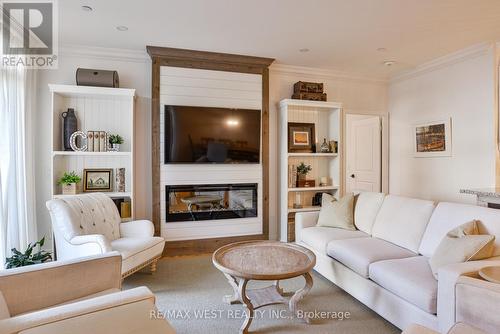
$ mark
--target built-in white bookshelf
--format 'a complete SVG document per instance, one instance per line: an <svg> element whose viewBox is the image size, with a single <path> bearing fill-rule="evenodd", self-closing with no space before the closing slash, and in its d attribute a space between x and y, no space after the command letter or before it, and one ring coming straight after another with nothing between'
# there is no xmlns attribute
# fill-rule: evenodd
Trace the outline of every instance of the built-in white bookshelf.
<svg viewBox="0 0 500 334"><path fill-rule="evenodd" d="M73 195L62 195L62 188L57 182L64 173L74 171L82 177L82 181L78 186L78 192L82 193L83 185L83 170L91 168L113 169L113 191L105 193L112 198L121 198L131 202L131 213L133 218L135 209L134 204L134 115L135 89L111 88L50 84L49 88L52 96L52 166L51 170L52 186L52 198L62 198ZM91 131L105 131L111 134L119 134L124 140L119 152L113 152L65 151L63 143L63 122L62 113L68 110L68 108L73 108L77 117L79 130L84 132ZM125 192L117 192L115 182L116 168L125 168Z"/></svg>
<svg viewBox="0 0 500 334"><path fill-rule="evenodd" d="M279 211L280 241L294 241L294 218L296 212L311 212L320 210L320 206L312 206L312 199L317 192L327 192L338 198L340 193L341 161L342 154L341 149L341 138L342 104L334 102L313 101L289 99L285 99L280 102L279 127L279 190L280 202ZM288 126L289 122L298 123L315 123L315 134L316 152L289 152L288 145ZM302 162L312 167L312 171L308 174L307 179L314 179L316 183L314 187L299 187L289 182L289 165L297 166ZM338 152L332 153L320 153L319 148L324 139L328 141L334 140L338 142ZM320 186L320 177L326 177L328 181L327 185ZM302 207L295 209L294 204L299 196Z"/></svg>

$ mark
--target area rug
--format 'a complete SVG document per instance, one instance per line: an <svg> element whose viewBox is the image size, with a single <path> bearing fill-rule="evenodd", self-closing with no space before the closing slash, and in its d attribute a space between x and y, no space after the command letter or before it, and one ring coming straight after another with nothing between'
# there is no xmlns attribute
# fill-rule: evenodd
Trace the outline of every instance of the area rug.
<svg viewBox="0 0 500 334"><path fill-rule="evenodd" d="M244 308L241 304L229 305L222 303L222 296L232 293L232 289L221 272L213 267L210 255L200 256L165 258L159 261L157 273L153 274L139 272L125 279L122 288L127 289L145 285L152 290L157 298L157 305L160 312L154 316L166 318L179 334L212 333L237 333L244 319ZM401 333L398 329L319 274L313 273L314 286L308 295L299 304L299 308L314 318L311 324L306 324L291 315L285 305L274 305L259 309L250 327L250 333L299 333L382 334ZM301 288L304 284L303 278L297 278L283 281L281 285L285 291L294 291ZM250 282L249 287L259 287L271 283L263 282Z"/></svg>

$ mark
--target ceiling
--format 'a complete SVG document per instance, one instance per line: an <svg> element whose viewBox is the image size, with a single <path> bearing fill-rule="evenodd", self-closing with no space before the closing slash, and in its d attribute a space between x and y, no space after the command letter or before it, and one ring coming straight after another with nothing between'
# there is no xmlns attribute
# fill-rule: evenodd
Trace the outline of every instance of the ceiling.
<svg viewBox="0 0 500 334"><path fill-rule="evenodd" d="M69 0L59 1L60 45L81 45L145 50L146 45L162 46L270 57L283 64L331 69L378 77L387 77L430 60L478 43L500 40L500 0L245 0ZM382 64L384 60L397 60L396 64L389 67ZM94 10L89 12L81 9L81 5L90 5ZM119 31L115 28L121 25L128 27L128 31ZM306 47L309 52L299 52Z"/></svg>

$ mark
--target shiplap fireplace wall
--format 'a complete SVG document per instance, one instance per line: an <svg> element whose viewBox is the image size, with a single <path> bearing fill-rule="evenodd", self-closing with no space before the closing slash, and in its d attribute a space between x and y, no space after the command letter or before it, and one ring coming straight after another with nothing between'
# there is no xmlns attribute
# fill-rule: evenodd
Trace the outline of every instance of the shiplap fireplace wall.
<svg viewBox="0 0 500 334"><path fill-rule="evenodd" d="M167 241L187 240L234 236L262 234L262 164L235 164L219 165L203 164L199 165L191 164L164 164L164 138L165 122L163 109L165 105L258 109L262 109L262 76L258 74L240 73L175 67L161 66L160 71L160 200L161 208L160 212L161 234ZM258 212L257 217L234 219L202 221L166 222L166 200L165 185L225 184L233 184L250 183L258 183L257 204Z"/></svg>
<svg viewBox="0 0 500 334"><path fill-rule="evenodd" d="M162 235L167 239L163 255L170 256L196 254L212 252L219 247L233 242L260 239L268 239L269 235L269 66L275 59L250 56L151 46L146 47L152 61L152 120L151 124L152 156L152 216L156 235ZM165 105L256 109L261 110L261 158L259 164L221 165L197 165L193 164L177 165L164 165L164 121L163 116ZM242 219L209 220L209 224L198 221L166 222L166 185L229 184L258 184L257 203L257 217L246 216Z"/></svg>

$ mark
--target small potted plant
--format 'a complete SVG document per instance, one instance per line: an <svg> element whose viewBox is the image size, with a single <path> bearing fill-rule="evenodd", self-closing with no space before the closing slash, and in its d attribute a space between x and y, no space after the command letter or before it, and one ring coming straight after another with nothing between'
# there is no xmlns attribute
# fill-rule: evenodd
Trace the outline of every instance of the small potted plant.
<svg viewBox="0 0 500 334"><path fill-rule="evenodd" d="M109 136L109 143L111 146L111 151L113 151L118 152L120 149L120 144L123 144L124 140L123 139L120 135L116 134L113 134Z"/></svg>
<svg viewBox="0 0 500 334"><path fill-rule="evenodd" d="M81 181L81 177L74 172L76 171L71 171L73 172L65 172L58 182L58 184L62 185L62 191L63 195L72 195L76 194L76 184L80 182Z"/></svg>
<svg viewBox="0 0 500 334"><path fill-rule="evenodd" d="M6 258L6 269L26 266L30 265L43 263L52 260L52 256L51 253L41 249L44 244L45 238L44 236L41 240L32 244L28 244L27 248L23 253L19 251L15 248L12 249L12 256ZM34 248L38 245L38 251L34 253Z"/></svg>
<svg viewBox="0 0 500 334"><path fill-rule="evenodd" d="M297 185L298 187L307 185L306 184L306 177L307 175L312 169L311 165L307 165L303 162L301 162L297 167Z"/></svg>

